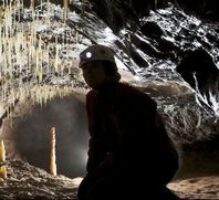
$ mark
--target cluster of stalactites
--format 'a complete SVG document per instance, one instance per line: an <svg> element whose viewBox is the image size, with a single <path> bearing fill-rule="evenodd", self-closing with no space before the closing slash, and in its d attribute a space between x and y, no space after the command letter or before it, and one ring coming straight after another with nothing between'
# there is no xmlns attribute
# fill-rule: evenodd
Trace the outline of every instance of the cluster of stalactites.
<svg viewBox="0 0 219 200"><path fill-rule="evenodd" d="M34 105L34 104L38 104L42 106L46 104L47 104L47 102L52 100L53 98L58 96L62 98L69 95L73 92L71 86L60 86L56 85L56 86L45 85L39 86L41 85L36 85L30 88L29 86L23 87L15 87L11 88L8 92L9 96L4 98L4 94L7 94L7 92L3 92L1 101L0 102L0 110L1 110L7 113L7 117L8 117L12 126L12 119L20 115L26 114L22 112L26 112L24 108L26 103L27 104ZM7 101L4 99L8 99ZM0 114L4 114L2 113L4 112L0 113Z"/></svg>
<svg viewBox="0 0 219 200"><path fill-rule="evenodd" d="M13 6L10 4L1 7L0 40L0 78L1 82L7 79L13 79L19 76L24 75L33 74L38 82L42 82L43 78L43 74L54 72L63 74L64 67L59 55L62 48L66 45L63 39L63 43L58 43L58 38L56 38L55 44L51 43L52 44L45 43L37 32L38 17L32 8L32 21L27 23L20 22L20 21L15 19L15 15L19 18L22 14L22 10L24 10L22 3L17 4L19 5ZM68 2L69 1L65 1L64 8L65 13L63 17L66 18L68 9L67 10ZM32 0L31 3L34 9L34 1ZM44 23L50 23L48 21ZM49 2L46 3L49 5Z"/></svg>
<svg viewBox="0 0 219 200"><path fill-rule="evenodd" d="M33 102L42 104L48 102L46 101L58 95L63 96L69 94L71 90L68 86L55 86L56 84L49 83L45 81L48 75L51 77L63 77L67 74L71 75L71 66L76 62L72 59L63 59L60 55L60 50L71 48L69 43L65 42L64 38L60 43L57 36L53 42L47 42L43 40L41 36L37 31L37 25L39 25L39 17L35 9L35 1L31 0L30 8L24 8L23 0L18 0L12 1L4 0L2 5L0 7L0 110L7 110L9 118L11 118L11 113L12 109L15 105L18 99L21 105L26 98L30 98ZM69 0L63 0L63 22L68 17L68 8ZM25 13L25 9L31 10L32 20L25 22L20 20ZM41 3L47 6L48 13L50 9L50 0L41 0ZM45 24L48 25L49 21L49 16L48 19L44 19ZM42 25L42 20L40 22Z"/></svg>

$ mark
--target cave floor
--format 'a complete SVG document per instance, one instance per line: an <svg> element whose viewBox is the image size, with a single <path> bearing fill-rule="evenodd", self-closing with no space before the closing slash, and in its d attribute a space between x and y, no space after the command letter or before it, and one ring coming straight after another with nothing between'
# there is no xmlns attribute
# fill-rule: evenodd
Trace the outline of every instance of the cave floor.
<svg viewBox="0 0 219 200"><path fill-rule="evenodd" d="M214 199L219 199L219 176L206 176L204 177L200 177L190 178L182 180L178 180L171 183L167 186L172 190L177 192L175 193L182 198L185 199L203 199L207 200Z"/></svg>
<svg viewBox="0 0 219 200"><path fill-rule="evenodd" d="M55 177L51 175L44 170L35 167L25 162L18 160L14 160L7 163L8 178L4 179L0 178L0 199L8 200L15 199L25 200L28 199L43 199L47 200L56 199L69 199L73 200L76 199L76 193L78 185L81 179L71 179L61 175Z"/></svg>
<svg viewBox="0 0 219 200"><path fill-rule="evenodd" d="M0 178L0 199L8 200L17 199L23 200L30 199L46 199L44 200L67 199L76 200L76 195L78 186L82 178L71 179L61 175L55 177L51 175L44 170L35 167L25 162L18 160L14 160L7 163L7 168L8 178L4 179ZM176 193L180 197L184 199L219 199L219 176L207 176L203 177L188 178L183 180L176 180L170 183L168 187Z"/></svg>

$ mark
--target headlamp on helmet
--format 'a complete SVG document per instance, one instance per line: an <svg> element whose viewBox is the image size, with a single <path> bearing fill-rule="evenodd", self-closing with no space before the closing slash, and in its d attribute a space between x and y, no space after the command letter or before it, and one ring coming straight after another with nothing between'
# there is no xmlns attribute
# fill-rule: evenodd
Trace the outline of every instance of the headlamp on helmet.
<svg viewBox="0 0 219 200"><path fill-rule="evenodd" d="M85 64L94 61L108 61L114 63L115 63L115 60L114 55L115 55L114 51L110 48L106 46L102 45L93 45L84 50L80 55L80 62L79 67L81 67Z"/></svg>

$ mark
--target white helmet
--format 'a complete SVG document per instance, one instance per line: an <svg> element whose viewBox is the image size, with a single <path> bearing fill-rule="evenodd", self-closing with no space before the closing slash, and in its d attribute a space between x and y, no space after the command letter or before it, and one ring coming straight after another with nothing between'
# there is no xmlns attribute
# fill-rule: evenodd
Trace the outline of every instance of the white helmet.
<svg viewBox="0 0 219 200"><path fill-rule="evenodd" d="M115 63L115 60L114 55L115 55L114 51L110 48L106 46L97 44L89 47L82 52L80 54L80 60L79 67L81 67L85 64L89 62L96 61L108 61L114 63Z"/></svg>

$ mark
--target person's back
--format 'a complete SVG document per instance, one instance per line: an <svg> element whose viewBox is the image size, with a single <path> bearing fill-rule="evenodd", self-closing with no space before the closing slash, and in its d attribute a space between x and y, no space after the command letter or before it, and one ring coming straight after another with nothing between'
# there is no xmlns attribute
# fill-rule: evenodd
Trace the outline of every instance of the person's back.
<svg viewBox="0 0 219 200"><path fill-rule="evenodd" d="M92 72L93 68L90 72L86 72L87 66L82 67L86 82L93 88L87 95L87 108L90 137L87 167L87 175L82 182L79 188L78 196L80 200L132 199L144 195L154 195L154 199L179 199L168 191L165 186L173 177L178 167L178 159L177 154L170 141L156 108L156 104L150 97L131 86L118 82L118 79L107 79L109 66L105 67L110 63L102 62L93 62L92 64L97 67L96 73ZM116 75L117 71L114 65L113 69ZM97 80L92 80L93 75ZM97 74L102 76L98 78ZM100 67L102 63L104 66Z"/></svg>

